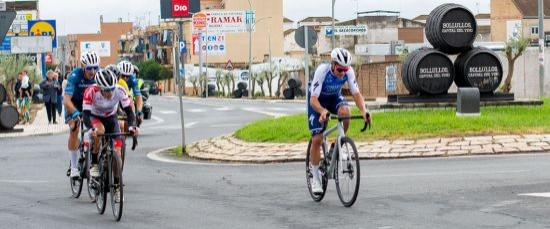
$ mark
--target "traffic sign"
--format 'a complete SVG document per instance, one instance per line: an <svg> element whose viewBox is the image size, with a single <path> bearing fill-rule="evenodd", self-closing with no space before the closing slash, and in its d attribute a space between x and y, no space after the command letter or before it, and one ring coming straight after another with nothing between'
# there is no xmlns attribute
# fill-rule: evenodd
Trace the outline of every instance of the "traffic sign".
<svg viewBox="0 0 550 229"><path fill-rule="evenodd" d="M232 63L231 60L228 60L228 61L225 68L227 70L233 70L234 68Z"/></svg>
<svg viewBox="0 0 550 229"><path fill-rule="evenodd" d="M186 46L185 41L180 41L179 44L179 49L180 53L186 53L187 51L187 50Z"/></svg>
<svg viewBox="0 0 550 229"><path fill-rule="evenodd" d="M5 36L7 33L12 23L16 16L16 12L14 11L0 11L0 41L3 41Z"/></svg>
<svg viewBox="0 0 550 229"><path fill-rule="evenodd" d="M305 26L300 26L295 32L295 40L298 45L303 48L305 48ZM308 44L309 48L313 47L316 43L317 41L317 34L315 30L312 27L308 26L307 27L308 31L308 35L307 40L308 38Z"/></svg>
<svg viewBox="0 0 550 229"><path fill-rule="evenodd" d="M333 36L334 34L333 29L332 31L332 27L328 26L326 26L325 29L325 35L328 36Z"/></svg>
<svg viewBox="0 0 550 229"><path fill-rule="evenodd" d="M205 13L201 12L200 12L192 16L193 29L194 33L197 33L205 30L207 25L207 16Z"/></svg>

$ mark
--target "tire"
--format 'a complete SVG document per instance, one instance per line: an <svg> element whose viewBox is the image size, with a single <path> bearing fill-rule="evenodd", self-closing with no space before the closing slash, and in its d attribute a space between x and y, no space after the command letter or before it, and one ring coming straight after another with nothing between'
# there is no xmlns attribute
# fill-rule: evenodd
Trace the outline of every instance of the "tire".
<svg viewBox="0 0 550 229"><path fill-rule="evenodd" d="M122 161L118 156L115 151L112 151L112 156L109 161L109 188L111 203L112 210L115 221L120 221L121 217L122 217L124 197L123 186L122 165ZM115 194L115 190L118 186L120 194L120 202L116 203L114 198ZM115 176L114 175L115 173L119 175L118 181L116 184L114 180Z"/></svg>
<svg viewBox="0 0 550 229"><path fill-rule="evenodd" d="M96 196L95 203L99 214L103 214L105 212L106 204L107 193L108 187L107 188L108 177L107 175L109 171L108 170L105 165L106 163L104 156L102 156L98 161L99 170L100 174L100 177L96 179L97 180L93 182L96 187L96 193L95 198Z"/></svg>
<svg viewBox="0 0 550 229"><path fill-rule="evenodd" d="M72 197L77 198L79 198L80 195L82 190L83 182L82 178L81 177L75 178L71 178L70 175L70 161L69 163L69 169L68 173L69 175L68 177L71 189Z"/></svg>
<svg viewBox="0 0 550 229"><path fill-rule="evenodd" d="M308 144L306 155L306 181L309 193L312 198L315 202L319 202L324 198L326 191L328 180L327 174L324 170L324 166L321 166L320 170L323 171L322 184L323 193L318 195L317 195L312 192L311 185L311 179L313 179L313 175L311 174L310 163L310 150L312 142L311 138ZM321 165L323 164L323 160L326 150L324 143L321 148L321 162L320 160Z"/></svg>
<svg viewBox="0 0 550 229"><path fill-rule="evenodd" d="M91 167L91 150L90 148L86 154L86 167L85 171L87 178L86 177L87 183L87 187L88 195L92 202L94 202L96 198L95 199L96 193L96 189L93 185L92 178L88 176L90 175L89 170Z"/></svg>
<svg viewBox="0 0 550 229"><path fill-rule="evenodd" d="M340 140L342 145L337 155L337 162L335 166L335 181L336 187L340 200L345 207L349 207L353 205L356 200L358 194L360 183L360 164L357 149L354 143L350 138L345 137ZM341 157L345 157L341 161Z"/></svg>

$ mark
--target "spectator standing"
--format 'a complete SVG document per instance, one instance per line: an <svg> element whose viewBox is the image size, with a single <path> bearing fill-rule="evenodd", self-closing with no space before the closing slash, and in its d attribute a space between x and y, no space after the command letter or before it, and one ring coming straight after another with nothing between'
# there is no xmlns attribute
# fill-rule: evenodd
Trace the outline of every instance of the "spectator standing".
<svg viewBox="0 0 550 229"><path fill-rule="evenodd" d="M21 118L21 115L20 106L21 102L20 91L22 83L23 73L19 71L16 83L14 87L13 93L14 91L14 97L16 101L16 107Z"/></svg>
<svg viewBox="0 0 550 229"><path fill-rule="evenodd" d="M26 70L22 70L22 77L21 86L19 90L20 105L19 107L21 118L21 124L24 124L29 123L30 119L30 103L32 96L32 82L30 82L30 80Z"/></svg>
<svg viewBox="0 0 550 229"><path fill-rule="evenodd" d="M163 86L163 84L162 83L158 83L158 85L159 95L162 96Z"/></svg>
<svg viewBox="0 0 550 229"><path fill-rule="evenodd" d="M62 77L60 72L56 71L55 74L55 79L58 83L59 87L57 91L57 112L60 117L61 117L62 107L62 89L63 77Z"/></svg>
<svg viewBox="0 0 550 229"><path fill-rule="evenodd" d="M57 124L56 119L57 96L58 92L61 88L61 86L55 78L56 73L51 70L47 72L47 78L40 83L40 87L43 91L43 95L44 101L46 107L48 122L51 123Z"/></svg>

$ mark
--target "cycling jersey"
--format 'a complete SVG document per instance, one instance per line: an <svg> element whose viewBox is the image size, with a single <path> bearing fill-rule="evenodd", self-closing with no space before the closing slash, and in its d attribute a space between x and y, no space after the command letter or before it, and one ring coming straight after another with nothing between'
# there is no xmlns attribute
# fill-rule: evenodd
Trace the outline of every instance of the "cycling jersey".
<svg viewBox="0 0 550 229"><path fill-rule="evenodd" d="M341 106L348 106L347 102L341 94L341 89L347 81L351 95L352 94L360 93L357 83L354 70L350 67L348 71L342 78L338 78L332 73L330 64L321 64L316 70L311 83L309 97L307 98L308 108L307 110L308 114L308 126L312 136L322 132L322 125L319 121L320 114L314 110L310 103L310 97L313 96L317 97L320 104L323 107L333 114L337 114L338 110Z"/></svg>
<svg viewBox="0 0 550 229"><path fill-rule="evenodd" d="M83 101L84 93L87 88L95 83L94 77L89 80L85 78L83 68L75 68L69 75L64 93L68 95L72 96L71 100L75 107L78 111L82 111L82 105ZM67 115L70 112L66 112Z"/></svg>
<svg viewBox="0 0 550 229"><path fill-rule="evenodd" d="M320 100L326 97L336 97L340 96L341 89L346 81L348 83L349 89L351 94L359 93L359 89L357 83L354 70L351 66L344 76L340 79L338 78L332 73L330 64L321 64L316 70L313 77L310 88L310 92L311 96L317 96Z"/></svg>
<svg viewBox="0 0 550 229"><path fill-rule="evenodd" d="M131 105L131 101L126 93L122 87L116 86L116 89L112 93L112 97L109 99L104 97L101 93L101 89L97 85L93 85L87 89L84 95L84 99L83 110L91 111L91 114L98 117L107 117L115 115L118 109L118 105L119 101L121 105L124 109L125 108Z"/></svg>
<svg viewBox="0 0 550 229"><path fill-rule="evenodd" d="M128 95L130 90L125 80L124 79L120 78L117 83L118 83L118 85L122 87L126 92Z"/></svg>
<svg viewBox="0 0 550 229"><path fill-rule="evenodd" d="M126 82L128 86L128 87L133 95L134 96L142 96L140 89L139 90L138 79L133 75L131 75Z"/></svg>

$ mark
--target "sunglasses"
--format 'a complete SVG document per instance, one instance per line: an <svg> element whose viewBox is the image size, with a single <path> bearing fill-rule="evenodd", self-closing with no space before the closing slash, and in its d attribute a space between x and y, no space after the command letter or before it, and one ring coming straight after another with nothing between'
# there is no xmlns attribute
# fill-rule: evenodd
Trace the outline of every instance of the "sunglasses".
<svg viewBox="0 0 550 229"><path fill-rule="evenodd" d="M336 67L336 70L339 72L346 72L350 69L347 67Z"/></svg>
<svg viewBox="0 0 550 229"><path fill-rule="evenodd" d="M112 87L110 88L102 88L101 91L106 92L110 92L114 91L116 87Z"/></svg>
<svg viewBox="0 0 550 229"><path fill-rule="evenodd" d="M86 69L84 70L89 71L93 71L91 70L95 71L98 71L99 69L99 67L97 66L88 66L84 68Z"/></svg>

